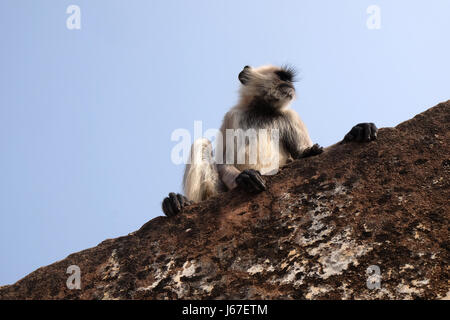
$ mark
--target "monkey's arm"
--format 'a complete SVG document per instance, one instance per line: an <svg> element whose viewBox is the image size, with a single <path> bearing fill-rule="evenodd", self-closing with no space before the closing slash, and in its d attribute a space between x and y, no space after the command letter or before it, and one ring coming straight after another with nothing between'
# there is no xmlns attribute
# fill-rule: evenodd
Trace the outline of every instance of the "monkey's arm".
<svg viewBox="0 0 450 320"><path fill-rule="evenodd" d="M226 185L229 190L231 190L239 186L240 187L249 192L256 193L266 190L265 182L261 175L259 171L251 169L240 171L232 165L217 165L220 177L222 182Z"/></svg>
<svg viewBox="0 0 450 320"><path fill-rule="evenodd" d="M354 142L369 142L377 139L378 129L374 123L359 123L352 128L345 136L342 140L328 147L323 151L328 152L335 149L340 145L345 143Z"/></svg>
<svg viewBox="0 0 450 320"><path fill-rule="evenodd" d="M306 130L305 126L297 114L290 109L287 114L288 123L290 124L290 130L282 130L281 138L284 146L291 154L294 159L304 158L320 154L325 151L327 152L333 149L340 144L351 142L367 142L376 140L378 129L374 123L360 123L356 125L345 135L344 139L337 143L324 149L317 144L312 145L312 142Z"/></svg>
<svg viewBox="0 0 450 320"><path fill-rule="evenodd" d="M298 115L294 111L290 110L285 113L285 121L281 127L281 141L283 145L286 149L291 155L293 159L297 159L304 158L312 156L317 155L323 152L323 148L316 144L313 145L308 133L306 127Z"/></svg>

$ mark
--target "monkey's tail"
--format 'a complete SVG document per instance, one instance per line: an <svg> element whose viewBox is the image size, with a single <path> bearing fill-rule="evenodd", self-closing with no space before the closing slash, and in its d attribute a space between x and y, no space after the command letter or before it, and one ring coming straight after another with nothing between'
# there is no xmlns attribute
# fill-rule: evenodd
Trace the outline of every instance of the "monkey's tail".
<svg viewBox="0 0 450 320"><path fill-rule="evenodd" d="M202 138L195 141L191 147L190 158L190 162L186 166L183 181L183 187L185 195L188 199L197 202L204 200L217 194L219 189L219 178L215 162L213 156L213 150L211 142L208 139Z"/></svg>

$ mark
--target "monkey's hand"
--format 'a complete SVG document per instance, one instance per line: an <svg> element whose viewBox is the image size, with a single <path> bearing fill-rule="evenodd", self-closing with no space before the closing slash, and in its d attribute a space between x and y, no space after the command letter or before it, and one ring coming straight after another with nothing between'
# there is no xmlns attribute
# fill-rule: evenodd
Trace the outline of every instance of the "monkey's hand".
<svg viewBox="0 0 450 320"><path fill-rule="evenodd" d="M162 203L162 209L166 216L169 217L174 216L180 213L184 207L193 203L193 202L189 200L184 196L180 194L170 193L169 192L169 196L164 199Z"/></svg>
<svg viewBox="0 0 450 320"><path fill-rule="evenodd" d="M305 158L321 154L323 151L323 147L319 146L318 144L314 144L314 145L310 147L305 149L302 153L300 157L301 158Z"/></svg>
<svg viewBox="0 0 450 320"><path fill-rule="evenodd" d="M377 134L378 130L374 123L360 123L353 127L346 135L341 143L352 142L354 141L359 142L367 142L378 139L377 138Z"/></svg>
<svg viewBox="0 0 450 320"><path fill-rule="evenodd" d="M247 192L257 193L266 190L266 187L265 182L260 173L261 172L251 169L245 169L247 170L243 170L236 178L235 181L237 185L243 189L249 191Z"/></svg>

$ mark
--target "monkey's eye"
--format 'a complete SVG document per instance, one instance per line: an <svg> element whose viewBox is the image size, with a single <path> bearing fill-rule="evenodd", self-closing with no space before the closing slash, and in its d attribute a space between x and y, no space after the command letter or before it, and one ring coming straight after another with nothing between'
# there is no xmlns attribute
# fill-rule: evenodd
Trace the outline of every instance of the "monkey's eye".
<svg viewBox="0 0 450 320"><path fill-rule="evenodd" d="M290 83L293 79L293 75L292 72L288 71L280 70L275 72L275 73L279 78L280 80L285 81L290 81Z"/></svg>

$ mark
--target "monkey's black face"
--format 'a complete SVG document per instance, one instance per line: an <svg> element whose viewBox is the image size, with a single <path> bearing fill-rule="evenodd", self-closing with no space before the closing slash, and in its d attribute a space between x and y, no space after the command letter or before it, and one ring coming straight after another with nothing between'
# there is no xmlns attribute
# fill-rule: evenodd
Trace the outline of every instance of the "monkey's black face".
<svg viewBox="0 0 450 320"><path fill-rule="evenodd" d="M252 68L246 65L238 77L243 86L241 92L245 96L253 100L263 101L267 104L274 108L281 108L285 106L295 98L295 89L293 84L295 76L295 72L293 68L289 67L285 67L265 66L257 68Z"/></svg>
<svg viewBox="0 0 450 320"><path fill-rule="evenodd" d="M284 82L280 84L279 84L277 88L277 89L282 97L286 97L288 99L293 99L295 95L295 89L292 83Z"/></svg>

